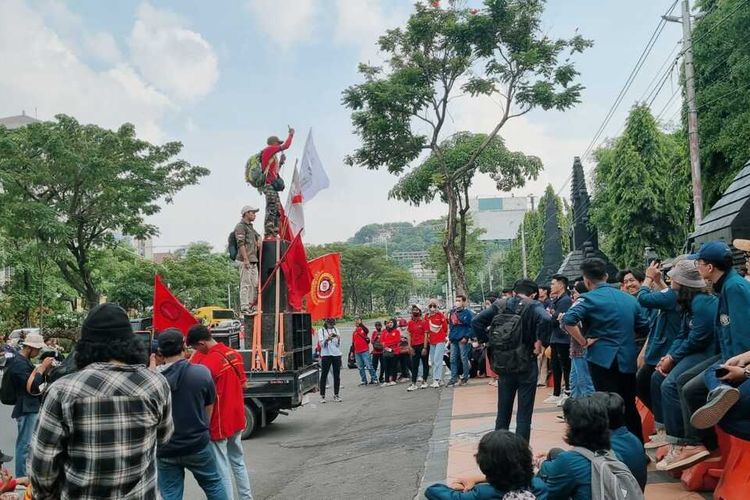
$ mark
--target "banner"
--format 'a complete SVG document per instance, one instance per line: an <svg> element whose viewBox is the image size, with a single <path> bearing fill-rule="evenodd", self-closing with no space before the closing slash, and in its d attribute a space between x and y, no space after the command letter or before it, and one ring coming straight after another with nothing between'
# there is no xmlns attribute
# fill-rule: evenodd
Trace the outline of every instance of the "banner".
<svg viewBox="0 0 750 500"><path fill-rule="evenodd" d="M284 274L287 286L287 297L288 303L293 309L298 311L302 309L302 300L310 291L313 277L307 261L305 250L301 238L301 234L298 232L285 254L282 262L280 266Z"/></svg>
<svg viewBox="0 0 750 500"><path fill-rule="evenodd" d="M308 298L307 307L313 321L325 318L340 318L343 314L343 299L341 279L341 265L339 253L330 253L309 261L309 267L313 277Z"/></svg>
<svg viewBox="0 0 750 500"><path fill-rule="evenodd" d="M302 158L300 162L300 172L299 183L301 190L302 198L302 202L308 202L320 191L329 187L330 182L314 145L312 134L312 130L310 130L304 148Z"/></svg>
<svg viewBox="0 0 750 500"><path fill-rule="evenodd" d="M186 336L190 327L198 323L198 321L190 312L171 292L163 283L158 275L155 275L154 284L153 319L153 329L155 334L167 328L174 327L178 329Z"/></svg>

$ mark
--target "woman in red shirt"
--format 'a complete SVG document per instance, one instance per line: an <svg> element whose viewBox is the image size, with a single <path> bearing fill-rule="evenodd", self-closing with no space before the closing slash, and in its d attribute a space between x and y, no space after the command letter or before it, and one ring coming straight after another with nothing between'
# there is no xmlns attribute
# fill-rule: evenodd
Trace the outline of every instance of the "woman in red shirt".
<svg viewBox="0 0 750 500"><path fill-rule="evenodd" d="M366 375L368 371L370 375L370 384L378 384L377 375L371 363L370 350L370 341L368 328L363 324L361 318L355 319L355 329L353 333L353 345L356 363L359 371L361 381L359 385L367 385L368 383Z"/></svg>
<svg viewBox="0 0 750 500"><path fill-rule="evenodd" d="M438 310L437 300L431 299L429 305L428 312L425 319L429 342L429 357L433 372L433 382L430 387L437 388L441 386L444 369L443 358L445 352L448 326L446 318L444 314Z"/></svg>
<svg viewBox="0 0 750 500"><path fill-rule="evenodd" d="M382 358L383 352L382 333L383 335L382 324L380 321L375 321L374 326L375 330L373 331L371 336L372 352L372 365L374 370L377 371L379 366L379 377L378 379L380 383L384 383L384 363Z"/></svg>
<svg viewBox="0 0 750 500"><path fill-rule="evenodd" d="M391 386L396 385L397 367L398 356L400 353L400 345L401 335L399 330L396 326L396 319L391 319L386 322L386 329L381 336L381 341L384 347L383 358L382 358L385 369L385 381L382 386Z"/></svg>
<svg viewBox="0 0 750 500"><path fill-rule="evenodd" d="M419 388L424 389L428 387L426 382L428 377L429 369L428 357L429 351L429 346L427 334L427 322L422 317L422 311L416 304L412 306L412 317L408 323L407 328L409 334L411 350L411 384L407 390L410 392ZM421 361L423 372L423 378L418 379L418 372Z"/></svg>

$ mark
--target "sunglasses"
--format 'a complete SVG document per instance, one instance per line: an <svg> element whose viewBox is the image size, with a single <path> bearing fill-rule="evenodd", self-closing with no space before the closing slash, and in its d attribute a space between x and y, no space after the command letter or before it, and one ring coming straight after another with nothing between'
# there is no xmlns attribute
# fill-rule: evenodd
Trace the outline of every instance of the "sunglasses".
<svg viewBox="0 0 750 500"><path fill-rule="evenodd" d="M435 309L438 307L435 305L429 305L429 309Z"/></svg>

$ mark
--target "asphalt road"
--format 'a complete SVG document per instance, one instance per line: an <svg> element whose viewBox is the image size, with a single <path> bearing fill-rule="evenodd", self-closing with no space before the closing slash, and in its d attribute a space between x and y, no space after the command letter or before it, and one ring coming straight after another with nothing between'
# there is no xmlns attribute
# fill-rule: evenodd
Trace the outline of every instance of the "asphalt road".
<svg viewBox="0 0 750 500"><path fill-rule="evenodd" d="M285 416L279 416L273 424L261 430L251 439L243 442L255 499L409 499L413 499L418 492L439 398L438 390L428 389L407 393L406 384L385 388L377 386L358 387L359 378L357 370L347 369L344 362L341 395L344 402L320 404L317 393L311 394L309 403ZM16 435L15 423L10 417L12 407L0 405L0 449L13 455ZM206 498L188 472L184 499ZM344 352L348 352L351 329L343 327Z"/></svg>

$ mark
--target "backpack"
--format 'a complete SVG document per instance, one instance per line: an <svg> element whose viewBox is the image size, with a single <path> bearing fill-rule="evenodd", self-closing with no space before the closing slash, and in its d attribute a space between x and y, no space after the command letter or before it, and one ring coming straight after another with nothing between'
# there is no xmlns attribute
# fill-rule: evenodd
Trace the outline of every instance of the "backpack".
<svg viewBox="0 0 750 500"><path fill-rule="evenodd" d="M10 373L10 368L15 358L11 358L11 363L7 364L3 372L2 380L0 384L0 402L6 405L15 405L17 401L17 393L16 389L13 385Z"/></svg>
<svg viewBox="0 0 750 500"><path fill-rule="evenodd" d="M231 261L235 261L239 253L238 244L234 230L228 235L228 247L227 245L228 256Z"/></svg>
<svg viewBox="0 0 750 500"><path fill-rule="evenodd" d="M608 450L605 454L598 454L581 447L573 447L573 451L583 456L591 462L591 484L592 500L635 500L644 498L643 492L635 478L627 466L616 458L612 451Z"/></svg>
<svg viewBox="0 0 750 500"><path fill-rule="evenodd" d="M260 190L266 185L266 177L267 171L262 168L261 156L262 152L259 152L248 159L245 166L245 180L252 186Z"/></svg>
<svg viewBox="0 0 750 500"><path fill-rule="evenodd" d="M500 312L493 317L489 330L489 340L488 345L490 350L493 372L500 374L515 374L528 371L536 361L530 356L528 347L523 342L523 330L522 317L531 301L522 299L513 311L507 311L507 300L502 299L496 304Z"/></svg>

